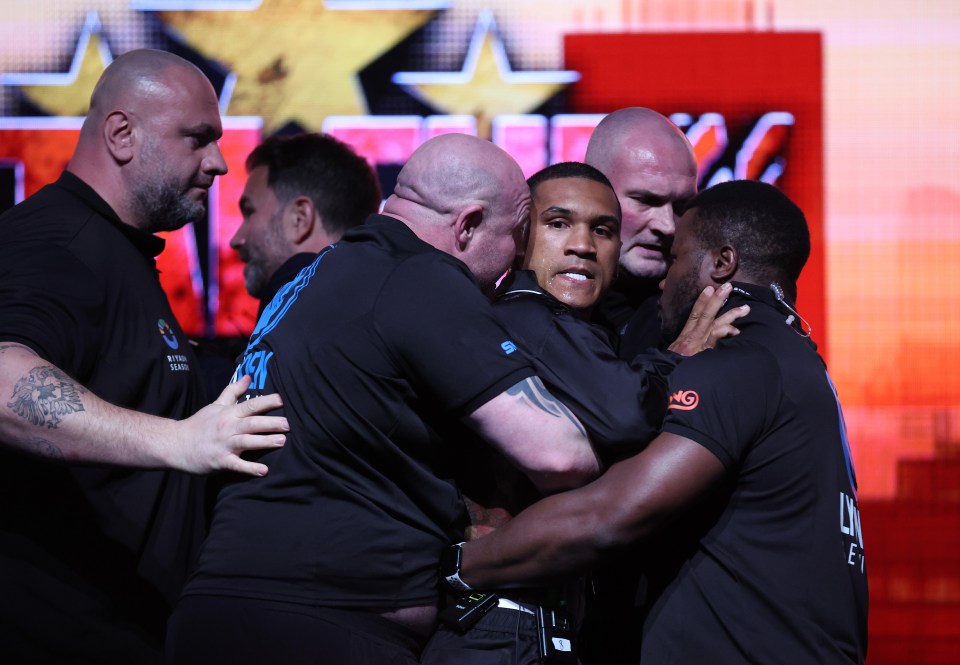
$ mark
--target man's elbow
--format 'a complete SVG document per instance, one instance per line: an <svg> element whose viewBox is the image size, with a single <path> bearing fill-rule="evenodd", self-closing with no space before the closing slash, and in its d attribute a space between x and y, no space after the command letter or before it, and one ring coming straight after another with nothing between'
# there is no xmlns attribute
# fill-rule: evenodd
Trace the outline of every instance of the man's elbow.
<svg viewBox="0 0 960 665"><path fill-rule="evenodd" d="M540 467L531 473L532 478L540 491L544 493L553 493L583 486L599 476L601 467L598 457L589 446L586 450L580 450L563 454L557 453L545 459Z"/></svg>

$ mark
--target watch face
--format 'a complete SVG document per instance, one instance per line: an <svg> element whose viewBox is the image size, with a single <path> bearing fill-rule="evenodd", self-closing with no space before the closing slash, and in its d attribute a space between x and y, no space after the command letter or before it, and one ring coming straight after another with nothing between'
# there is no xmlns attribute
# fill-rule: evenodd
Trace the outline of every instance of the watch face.
<svg viewBox="0 0 960 665"><path fill-rule="evenodd" d="M458 575L461 563L461 544L457 544L449 547L444 550L441 556L440 563L440 575L445 578Z"/></svg>

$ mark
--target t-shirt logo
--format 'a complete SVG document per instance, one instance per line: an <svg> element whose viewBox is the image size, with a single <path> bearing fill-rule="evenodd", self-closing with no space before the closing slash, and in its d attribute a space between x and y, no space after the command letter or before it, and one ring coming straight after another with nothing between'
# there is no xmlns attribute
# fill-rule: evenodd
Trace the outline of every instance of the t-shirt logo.
<svg viewBox="0 0 960 665"><path fill-rule="evenodd" d="M699 396L697 392L692 390L679 390L675 393L670 395L669 400L668 409L687 410L693 410L699 405Z"/></svg>
<svg viewBox="0 0 960 665"><path fill-rule="evenodd" d="M508 340L503 342L500 346L507 355L511 354L517 350L517 347L512 341Z"/></svg>
<svg viewBox="0 0 960 665"><path fill-rule="evenodd" d="M159 332L168 347L174 350L178 349L179 343L175 334L169 324L162 318L157 322Z"/></svg>

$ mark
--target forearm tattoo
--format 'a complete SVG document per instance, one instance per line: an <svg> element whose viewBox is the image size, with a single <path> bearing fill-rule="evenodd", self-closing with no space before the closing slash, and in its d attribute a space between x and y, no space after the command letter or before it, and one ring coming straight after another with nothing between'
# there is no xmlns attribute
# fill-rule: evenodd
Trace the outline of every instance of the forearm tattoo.
<svg viewBox="0 0 960 665"><path fill-rule="evenodd" d="M45 426L50 429L56 429L64 416L85 410L80 397L86 391L63 372L55 367L47 366L39 366L32 369L25 377L20 379L14 387L11 401L6 405L22 418L37 426Z"/></svg>
<svg viewBox="0 0 960 665"><path fill-rule="evenodd" d="M29 451L39 456L54 460L64 460L64 455L60 448L50 440L39 438L35 438L28 441L27 446Z"/></svg>
<svg viewBox="0 0 960 665"><path fill-rule="evenodd" d="M582 435L586 436L586 432L581 423L564 404L555 398L546 388L538 377L531 377L507 389L507 394L513 396L519 396L533 406L555 417L565 417L572 423Z"/></svg>

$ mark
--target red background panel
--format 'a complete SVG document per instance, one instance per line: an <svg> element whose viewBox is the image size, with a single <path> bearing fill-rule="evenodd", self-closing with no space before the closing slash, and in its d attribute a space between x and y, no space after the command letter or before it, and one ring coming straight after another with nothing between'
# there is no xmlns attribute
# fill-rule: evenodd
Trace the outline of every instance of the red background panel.
<svg viewBox="0 0 960 665"><path fill-rule="evenodd" d="M824 229L822 46L820 33L701 32L693 33L613 34L573 34L564 37L565 68L580 72L582 79L571 87L568 99L569 113L605 113L626 106L646 106L667 115L680 112L696 117L711 112L723 114L731 131L771 111L786 111L796 118L785 148L786 169L777 184L804 210L810 227L812 252L799 283L798 308L812 326L822 354L826 357L826 319Z"/></svg>

